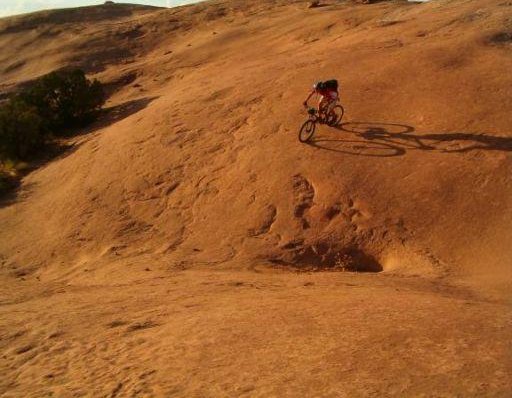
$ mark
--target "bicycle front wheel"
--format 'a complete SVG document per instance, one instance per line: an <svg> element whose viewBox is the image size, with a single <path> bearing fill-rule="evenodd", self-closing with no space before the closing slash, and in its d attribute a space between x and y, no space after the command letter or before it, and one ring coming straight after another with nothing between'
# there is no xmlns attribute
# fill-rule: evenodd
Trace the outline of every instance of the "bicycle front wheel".
<svg viewBox="0 0 512 398"><path fill-rule="evenodd" d="M314 134L316 127L316 123L312 120L307 120L302 126L299 132L299 141L302 142L306 142L310 140Z"/></svg>

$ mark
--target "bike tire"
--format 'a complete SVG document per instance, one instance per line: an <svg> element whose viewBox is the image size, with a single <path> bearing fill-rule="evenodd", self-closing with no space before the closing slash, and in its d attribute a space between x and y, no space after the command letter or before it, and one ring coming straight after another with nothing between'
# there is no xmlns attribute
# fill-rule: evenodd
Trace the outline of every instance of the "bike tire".
<svg viewBox="0 0 512 398"><path fill-rule="evenodd" d="M345 111L342 105L336 105L332 110L328 118L327 123L329 126L334 127L339 125L344 115Z"/></svg>
<svg viewBox="0 0 512 398"><path fill-rule="evenodd" d="M299 141L304 143L310 140L314 134L316 127L316 123L312 120L306 120L308 121L304 122L300 130L298 135Z"/></svg>

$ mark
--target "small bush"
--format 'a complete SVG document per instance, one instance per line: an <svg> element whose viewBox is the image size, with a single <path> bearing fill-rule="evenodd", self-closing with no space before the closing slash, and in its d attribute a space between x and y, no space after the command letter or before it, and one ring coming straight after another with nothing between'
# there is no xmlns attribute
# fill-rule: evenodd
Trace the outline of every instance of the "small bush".
<svg viewBox="0 0 512 398"><path fill-rule="evenodd" d="M91 81L87 79L84 72L80 70L70 70L51 73L39 79L29 88L6 101L0 104L0 160L13 159L26 159L40 150L50 134L57 135L62 134L65 129L85 125L95 119L105 101L105 97L101 83L97 80Z"/></svg>
<svg viewBox="0 0 512 398"><path fill-rule="evenodd" d="M105 97L101 83L97 80L89 81L82 70L74 70L53 72L41 78L29 89L20 95L22 100L35 107L45 123L46 128L56 134L62 134L65 129L83 125L95 120L105 101Z"/></svg>
<svg viewBox="0 0 512 398"><path fill-rule="evenodd" d="M24 159L40 150L45 140L45 133L44 124L35 107L30 105L18 98L14 98L0 106L0 159Z"/></svg>
<svg viewBox="0 0 512 398"><path fill-rule="evenodd" d="M92 121L97 117L102 106L105 102L105 95L101 84L98 80L91 81L87 79L84 72L80 70L69 70L50 73L37 81L29 88L5 101L0 103L0 193L5 192L14 187L21 174L8 169L9 163L20 164L19 160L29 160L34 156L52 147L44 145L52 140L52 136L64 133L66 129L84 125Z"/></svg>

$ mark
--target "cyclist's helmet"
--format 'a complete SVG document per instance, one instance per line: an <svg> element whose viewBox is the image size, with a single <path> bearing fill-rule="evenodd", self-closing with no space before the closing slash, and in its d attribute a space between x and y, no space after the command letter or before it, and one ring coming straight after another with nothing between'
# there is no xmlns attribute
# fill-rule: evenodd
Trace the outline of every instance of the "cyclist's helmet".
<svg viewBox="0 0 512 398"><path fill-rule="evenodd" d="M315 90L322 89L323 87L323 82L321 81L316 82L313 86L314 91Z"/></svg>

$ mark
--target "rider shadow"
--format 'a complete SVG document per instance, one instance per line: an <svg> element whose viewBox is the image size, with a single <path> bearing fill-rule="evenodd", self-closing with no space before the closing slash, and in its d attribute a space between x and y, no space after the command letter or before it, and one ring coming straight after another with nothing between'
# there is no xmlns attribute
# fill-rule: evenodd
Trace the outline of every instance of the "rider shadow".
<svg viewBox="0 0 512 398"><path fill-rule="evenodd" d="M461 132L445 133L414 134L415 130L412 126L395 123L361 122L348 122L336 127L341 131L354 133L361 140L345 139L329 139L321 137L314 139L311 144L316 147L345 154L363 156L384 157L399 156L403 155L409 150L433 151L443 153L460 153L478 150L512 151L512 138L479 133L465 133Z"/></svg>
<svg viewBox="0 0 512 398"><path fill-rule="evenodd" d="M372 141L363 135L369 132L376 135L401 134L408 134L414 131L413 127L406 125L391 123L378 123L363 125L363 123L356 122L354 123L345 123L336 127L339 130L348 131L354 133L358 138L354 139L347 136L340 138L313 137L309 144L317 148L343 154L358 156L373 157L390 157L405 155L405 149L401 146L393 143L383 142L376 140ZM345 129L345 125L349 125L350 130Z"/></svg>

